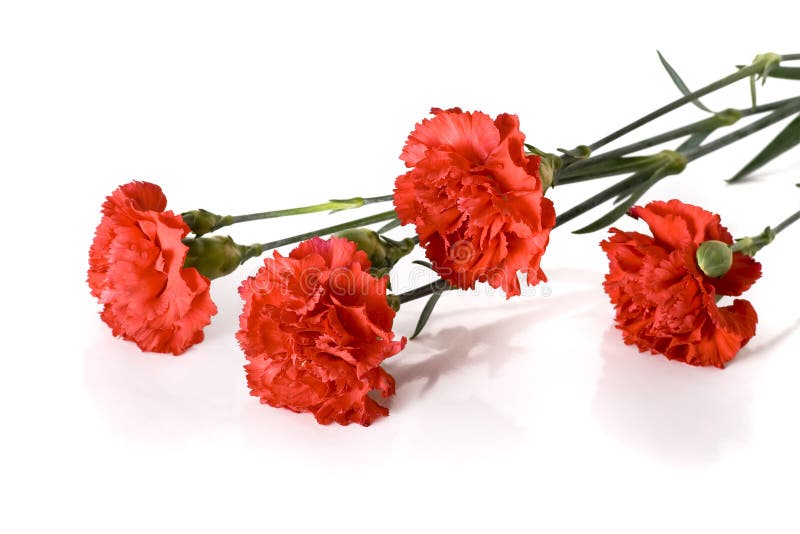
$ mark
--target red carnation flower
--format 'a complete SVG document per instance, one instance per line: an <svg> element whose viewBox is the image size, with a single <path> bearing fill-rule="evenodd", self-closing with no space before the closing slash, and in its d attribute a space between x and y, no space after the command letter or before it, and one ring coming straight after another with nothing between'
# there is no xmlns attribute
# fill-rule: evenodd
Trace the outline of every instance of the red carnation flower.
<svg viewBox="0 0 800 534"><path fill-rule="evenodd" d="M730 245L734 242L728 230L721 225L719 216L694 206L672 200L668 202L652 202L644 207L635 207L629 212L633 217L643 219L650 227L653 237L636 232L625 232L612 227L610 238L600 244L610 259L610 271L605 280L604 287L616 309L616 322L627 344L634 344L643 352L647 350L693 365L723 367L756 332L757 313L747 300L737 299L730 306L718 307L715 300L722 295L739 296L761 276L761 266L755 260L738 252L734 253L731 269L719 278L707 277L697 265L696 250L703 241L716 240Z"/></svg>
<svg viewBox="0 0 800 534"><path fill-rule="evenodd" d="M475 283L486 281L494 288L502 287L508 297L521 294L517 271L526 273L530 286L547 279L539 266L548 243L550 230L556 225L552 202L544 197L539 171L540 156L526 156L524 146L525 136L519 131L519 120L515 115L501 114L494 120L482 112L465 113L455 108L445 111L433 108L434 118L423 120L408 137L401 158L411 170L397 178L394 199L396 210L402 224L413 223L429 258L442 278L463 289L474 287Z"/></svg>
<svg viewBox="0 0 800 534"><path fill-rule="evenodd" d="M104 307L100 317L111 327L115 335L134 342L144 351L180 354L203 339L203 330L217 310L209 295L209 281L194 268L183 268L188 247L181 242L190 231L180 216L165 210L167 200L159 186L144 182L132 182L117 188L102 206L103 217L97 229L89 254L88 282L92 293Z"/></svg>
<svg viewBox="0 0 800 534"><path fill-rule="evenodd" d="M365 253L357 249L356 244L343 238L333 237L327 240L317 238L301 243L287 258L274 251L274 257L266 259L256 275L247 279L239 290L245 302L237 338L249 361L245 367L251 394L260 397L261 402L299 412L312 412L319 423L360 424L367 426L380 416L388 415L389 411L367 395L377 389L385 399L394 394L394 380L380 365L382 361L398 353L407 340L393 341L392 325L395 313L385 300L388 277L379 279L368 274L371 266Z"/></svg>

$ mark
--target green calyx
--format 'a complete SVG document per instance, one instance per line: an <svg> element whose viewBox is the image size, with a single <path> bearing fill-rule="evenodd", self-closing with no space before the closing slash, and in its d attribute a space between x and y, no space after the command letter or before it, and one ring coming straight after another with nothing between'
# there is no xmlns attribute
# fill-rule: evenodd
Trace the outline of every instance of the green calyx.
<svg viewBox="0 0 800 534"><path fill-rule="evenodd" d="M562 158L556 155L542 151L531 145L525 144L529 155L535 155L540 157L540 162L539 171L542 184L542 191L544 192L554 185L554 180L556 175L563 165L564 162Z"/></svg>
<svg viewBox="0 0 800 534"><path fill-rule="evenodd" d="M203 209L198 209L183 213L182 212L181 216L186 224L195 235L199 237L205 234L210 233L221 228L229 225L233 223L233 217L229 215L225 216L218 215Z"/></svg>
<svg viewBox="0 0 800 534"><path fill-rule="evenodd" d="M773 241L775 239L776 233L771 227L766 227L763 232L755 236L736 239L735 243L732 248L733 252L740 252L748 256L753 256L762 248Z"/></svg>
<svg viewBox="0 0 800 534"><path fill-rule="evenodd" d="M542 185L542 189L543 193L553 186L555 175L561 167L563 163L560 157L551 154L546 154L541 156L540 166L539 168Z"/></svg>
<svg viewBox="0 0 800 534"><path fill-rule="evenodd" d="M346 229L334 235L350 240L355 243L359 249L366 253L372 265L371 274L377 277L381 277L389 273L392 267L403 257L412 251L415 246L415 242L409 238L399 241L395 241L380 235L373 231L365 228Z"/></svg>
<svg viewBox="0 0 800 534"><path fill-rule="evenodd" d="M697 263L700 269L708 276L714 278L718 278L724 276L731 269L733 252L730 246L722 241L710 240L702 243L697 249L696 254Z"/></svg>
<svg viewBox="0 0 800 534"><path fill-rule="evenodd" d="M263 251L263 247L258 244L247 246L236 244L230 236L213 236L183 239L183 243L189 248L184 264L185 268L194 267L204 276L210 279L218 278L231 273L246 260L260 255Z"/></svg>

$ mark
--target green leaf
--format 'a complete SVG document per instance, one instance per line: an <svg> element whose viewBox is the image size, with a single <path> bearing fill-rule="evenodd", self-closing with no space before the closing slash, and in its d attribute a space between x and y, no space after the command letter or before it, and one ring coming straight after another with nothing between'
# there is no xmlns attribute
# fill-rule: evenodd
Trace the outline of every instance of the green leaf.
<svg viewBox="0 0 800 534"><path fill-rule="evenodd" d="M613 200L613 205L617 205L620 202L626 198L636 189L641 185L635 183L631 183L628 188L620 192L618 196Z"/></svg>
<svg viewBox="0 0 800 534"><path fill-rule="evenodd" d="M434 267L430 262L422 260L415 260L411 263L415 264L428 268L434 271L435 273L435 269Z"/></svg>
<svg viewBox="0 0 800 534"><path fill-rule="evenodd" d="M758 154L745 166L731 178L727 180L730 183L735 182L757 170L772 160L791 149L800 144L800 115L798 115Z"/></svg>
<svg viewBox="0 0 800 534"><path fill-rule="evenodd" d="M649 179L631 194L629 198L592 223L580 229L573 231L574 234L579 234L590 233L604 228L608 226L624 215L639 199L646 191L662 178L666 175L666 169L662 168L655 171L650 179Z"/></svg>
<svg viewBox="0 0 800 534"><path fill-rule="evenodd" d="M399 219L394 219L389 222L380 228L377 232L378 234L382 234L402 225Z"/></svg>
<svg viewBox="0 0 800 534"><path fill-rule="evenodd" d="M708 131L698 132L688 137L676 150L676 151L684 153L696 148L700 146L706 138L708 138L713 131L714 130L706 130Z"/></svg>
<svg viewBox="0 0 800 534"><path fill-rule="evenodd" d="M426 303L422 311L415 329L410 339L414 339L421 333L430 317L436 305L442 294L437 292L432 294Z"/></svg>
<svg viewBox="0 0 800 534"><path fill-rule="evenodd" d="M561 148L557 148L557 151L567 156L580 160L587 159L591 154L591 150L588 146L584 145L581 145L569 150Z"/></svg>
<svg viewBox="0 0 800 534"><path fill-rule="evenodd" d="M661 53L657 51L658 56L663 66L674 83L684 96L690 95L692 91L688 88L682 79L671 65L667 61ZM699 108L704 111L711 113L714 113L699 101L699 99L693 99L692 103Z"/></svg>

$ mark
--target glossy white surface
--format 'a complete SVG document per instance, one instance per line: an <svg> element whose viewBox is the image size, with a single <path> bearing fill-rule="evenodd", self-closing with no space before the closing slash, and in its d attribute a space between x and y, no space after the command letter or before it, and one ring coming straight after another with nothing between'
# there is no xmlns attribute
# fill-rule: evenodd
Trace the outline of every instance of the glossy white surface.
<svg viewBox="0 0 800 534"><path fill-rule="evenodd" d="M713 80L760 52L800 52L796 35L800 9L795 2L760 2L755 6L708 7L699 2L566 5L417 2L272 6L267 3L184 4L159 1L127 4L22 2L0 6L0 173L3 185L3 362L0 374L3 420L0 530L7 532L517 532L798 532L797 483L800 473L797 245L800 227L793 227L759 255L765 275L747 295L761 316L757 335L726 370L699 369L644 354L624 345L611 324L612 310L600 286L607 263L597 244L603 235L571 236L577 222L554 232L543 266L551 282L507 303L501 295L446 295L423 335L385 365L399 383L389 417L369 427L319 427L311 417L262 406L248 392L234 334L241 305L235 288L259 263L254 261L212 287L219 310L203 343L180 357L146 354L109 334L85 285L86 255L104 195L131 178L160 182L176 212L201 207L222 213L284 208L334 198L388 194L403 165L397 158L408 131L433 106L518 113L528 140L548 150L589 142L677 96L654 53L660 48L692 88ZM722 183L770 138L768 133L704 159L658 185L643 200L677 197L719 213L735 235L755 234L800 206L800 154L796 149L736 188ZM272 239L369 213L365 211L251 223L230 229L239 242ZM562 211L603 185L557 188L551 198ZM748 104L747 85L741 84L706 103L714 108ZM771 80L760 92L763 102L798 93L798 83ZM423 302L415 302L399 314L395 331L410 335ZM393 275L396 288L407 289L427 276L406 264ZM648 133L702 117L700 110L687 108L644 132Z"/></svg>

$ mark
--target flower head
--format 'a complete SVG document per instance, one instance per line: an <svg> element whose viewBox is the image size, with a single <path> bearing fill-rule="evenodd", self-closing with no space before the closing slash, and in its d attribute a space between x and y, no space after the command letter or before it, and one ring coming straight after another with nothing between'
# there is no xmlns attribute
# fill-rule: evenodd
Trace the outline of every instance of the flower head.
<svg viewBox="0 0 800 534"><path fill-rule="evenodd" d="M697 264L697 251L703 242L717 241L730 245L734 241L727 229L721 225L719 216L673 199L668 202L652 202L644 207L634 207L630 213L633 217L643 219L651 229L652 236L612 228L610 238L600 244L610 260L610 271L605 280L604 287L616 309L616 321L626 343L636 345L640 350L655 353L693 365L723 367L756 332L757 313L747 300L735 299L731 305L719 307L716 302L718 296L739 296L761 276L761 264L739 252L733 253L729 270L720 277L708 277Z"/></svg>
<svg viewBox="0 0 800 534"><path fill-rule="evenodd" d="M131 182L118 188L106 200L102 207L102 217L89 252L88 282L92 293L103 306L101 317L112 329L113 334L134 342L144 351L180 354L203 339L203 330L217 310L209 295L209 280L192 268L183 268L188 248L181 241L190 232L180 216L165 210L167 201L160 187L146 182Z"/></svg>
<svg viewBox="0 0 800 534"><path fill-rule="evenodd" d="M260 398L261 402L299 412L312 412L320 423L357 423L367 426L380 416L388 415L388 409L368 396L369 391L378 390L385 399L394 394L394 379L379 365L404 347L405 338L395 342L392 327L395 312L387 305L386 295L387 277L377 278L369 274L371 265L365 253L357 249L356 244L343 238L333 237L327 240L316 238L302 243L285 258L276 251L253 276L244 281L239 292L245 302L237 338L249 362L245 367L251 394Z"/></svg>
<svg viewBox="0 0 800 534"><path fill-rule="evenodd" d="M429 258L441 277L464 289L474 287L475 283L485 281L495 288L502 287L508 297L521 294L517 272L525 273L530 286L547 279L539 266L548 243L550 230L555 226L555 214L551 200L545 199L540 176L540 156L526 156L524 145L525 136L519 131L519 120L515 115L501 114L495 120L481 112L466 113L455 107L446 111L433 108L434 117L422 121L409 136L401 158L411 170L396 179L394 202L399 218L404 224L413 223Z"/></svg>

